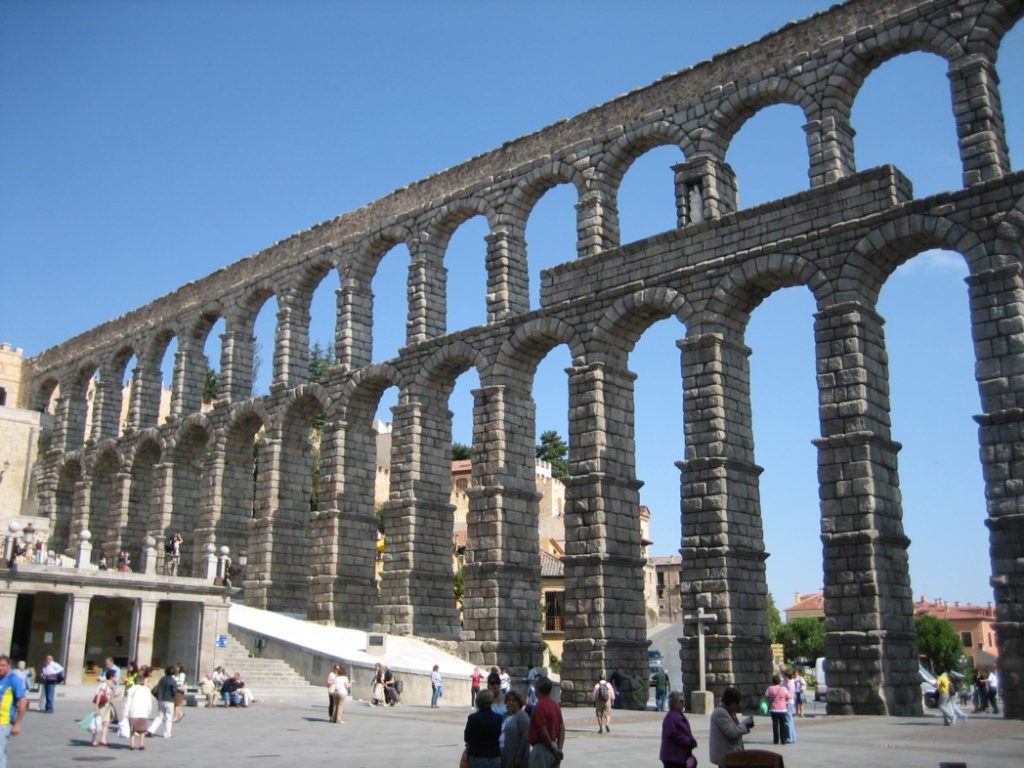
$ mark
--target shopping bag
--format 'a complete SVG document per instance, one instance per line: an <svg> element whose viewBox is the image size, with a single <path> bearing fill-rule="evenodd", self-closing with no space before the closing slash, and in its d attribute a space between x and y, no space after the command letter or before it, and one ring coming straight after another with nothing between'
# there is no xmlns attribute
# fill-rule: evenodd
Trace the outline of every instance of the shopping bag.
<svg viewBox="0 0 1024 768"><path fill-rule="evenodd" d="M89 732L94 732L91 726L96 717L96 712L91 711L79 720L78 723L79 727L84 731Z"/></svg>
<svg viewBox="0 0 1024 768"><path fill-rule="evenodd" d="M126 739L130 739L131 735L129 719L126 715L125 717L122 717L118 725L117 734L120 737Z"/></svg>

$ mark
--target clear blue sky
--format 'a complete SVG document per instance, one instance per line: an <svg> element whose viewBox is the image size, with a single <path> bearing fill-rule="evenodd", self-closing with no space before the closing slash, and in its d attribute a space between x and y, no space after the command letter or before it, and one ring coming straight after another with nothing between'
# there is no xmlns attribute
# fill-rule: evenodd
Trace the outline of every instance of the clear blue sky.
<svg viewBox="0 0 1024 768"><path fill-rule="evenodd" d="M213 0L206 2L0 2L0 257L6 288L0 309L0 338L33 354L291 235L446 167L827 7L830 0L691 2L252 2ZM973 415L979 411L962 260L954 253L920 255L894 275L881 296L890 352L894 438L903 443L900 470L914 593L983 603L991 599L983 490ZM822 583L814 438L818 433L813 357L813 304L806 288L776 293L755 311L750 329L757 462L765 468L761 486L771 590L781 606ZM854 110L859 168L893 161L913 180L918 196L961 185L945 64L932 55L914 54L893 59L870 76ZM653 511L654 553L673 554L679 547L679 472L672 463L683 456L679 354L674 344L686 331L665 320L648 331L630 360L637 382L638 476L646 482L641 498ZM806 188L806 152L800 111L782 104L760 112L738 133L727 158L739 176L741 205L752 205ZM623 240L632 240L674 227L670 165L682 159L677 149L660 148L642 157L628 173L620 196ZM448 253L451 330L476 324L483 314L483 224L475 218L458 229ZM527 232L532 271L574 257L574 197L562 186L543 197ZM375 359L397 349L404 322L404 266L399 248L386 257L373 287L377 296ZM1024 150L1024 29L1008 36L998 66L1014 168ZM537 380L538 428L566 432L566 351L560 347L545 359ZM470 442L472 373L466 373L452 396L456 440ZM314 302L314 337L331 338L333 286L324 281ZM271 348L273 306L267 305L256 328L265 349ZM218 356L216 332L206 350L213 360Z"/></svg>

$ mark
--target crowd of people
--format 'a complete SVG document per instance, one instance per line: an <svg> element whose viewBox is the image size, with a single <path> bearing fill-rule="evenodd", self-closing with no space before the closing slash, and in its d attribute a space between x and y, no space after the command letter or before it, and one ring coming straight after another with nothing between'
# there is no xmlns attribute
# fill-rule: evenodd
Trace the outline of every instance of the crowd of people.
<svg viewBox="0 0 1024 768"><path fill-rule="evenodd" d="M565 727L560 707L551 696L553 685L549 677L537 675L533 683L537 702L528 707L524 703L524 698L518 691L511 689L511 679L506 690L502 690L502 673L495 668L487 677L487 688L472 695L476 711L469 715L464 732L465 747L460 764L461 768L550 768L560 763L564 756Z"/></svg>

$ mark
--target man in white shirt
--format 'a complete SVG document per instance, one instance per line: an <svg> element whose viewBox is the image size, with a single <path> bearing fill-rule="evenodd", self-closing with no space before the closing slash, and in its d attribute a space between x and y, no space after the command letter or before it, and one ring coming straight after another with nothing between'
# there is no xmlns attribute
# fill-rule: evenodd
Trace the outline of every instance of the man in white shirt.
<svg viewBox="0 0 1024 768"><path fill-rule="evenodd" d="M997 701L998 687L998 677L996 669L993 668L988 674L987 683L987 699L994 715L999 713Z"/></svg>
<svg viewBox="0 0 1024 768"><path fill-rule="evenodd" d="M45 663L40 672L40 679L42 684L44 696L45 708L45 713L53 713L53 707L55 695L56 685L64 680L64 668L54 660L52 656L48 655L45 659Z"/></svg>

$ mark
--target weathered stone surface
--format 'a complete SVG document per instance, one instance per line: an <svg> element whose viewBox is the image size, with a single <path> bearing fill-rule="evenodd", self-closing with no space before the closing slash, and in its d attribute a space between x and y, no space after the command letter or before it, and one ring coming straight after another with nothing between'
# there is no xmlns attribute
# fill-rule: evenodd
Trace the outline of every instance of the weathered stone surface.
<svg viewBox="0 0 1024 768"><path fill-rule="evenodd" d="M753 695L768 676L765 558L751 420L746 324L753 308L780 286L804 285L813 293L821 433L818 443L831 712L910 714L920 707L897 457L889 416L887 352L876 299L888 275L915 254L935 246L959 252L966 261L982 413L977 416L986 487L1006 713L1024 718L1024 450L1024 279L1022 269L1024 174L1011 174L994 63L1000 40L1021 14L1019 4L952 0L854 0L501 147L296 235L28 360L31 407L44 407L59 384L54 430L43 437L36 485L40 507L53 521L55 543L66 548L82 526L105 532L107 547L140 548L147 533L159 541L183 528L191 541L186 566L210 543L248 550L247 600L332 621L461 641L478 662L522 670L540 661L536 498L532 494L533 374L553 346L568 344L571 477L567 480L566 631L563 701L583 703L597 674L618 667L632 675L646 672L630 350L651 323L673 315L687 325L681 353L685 440L681 483L686 610L704 606L719 616L708 636L709 686L734 684ZM915 201L909 181L891 166L856 172L850 112L863 80L880 61L909 50L929 50L947 59L965 187ZM800 105L806 116L809 190L750 209L738 209L735 175L724 160L731 138L751 113L779 101ZM478 371L464 625L460 627L451 596L447 395L456 376L472 366ZM623 174L637 156L661 143L678 146L687 160L675 167L678 229L636 243L620 244L615 197ZM454 227L476 213L487 217L488 324L447 336L444 250ZM542 309L530 312L525 232L533 204L559 182L577 189L577 258L542 274ZM373 362L371 281L381 256L398 242L409 247L407 345L395 360ZM391 498L385 507L388 544L382 583L375 584L372 428L375 404L390 385L401 391L394 421ZM339 280L334 366L318 385L306 382L310 296L323 278ZM271 294L279 304L271 395L252 400L253 321ZM200 413L205 339L217 318L224 318L221 391L212 410ZM101 386L88 436L84 384L98 368L101 382L120 382L135 355L128 429L119 434L120 391ZM160 361L172 337L178 339L170 417L159 425ZM311 510L309 427L323 414L318 510ZM686 683L695 685L695 642L682 640ZM258 460L250 448L261 433Z"/></svg>

